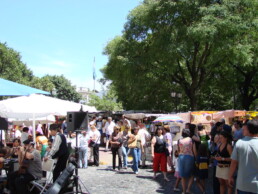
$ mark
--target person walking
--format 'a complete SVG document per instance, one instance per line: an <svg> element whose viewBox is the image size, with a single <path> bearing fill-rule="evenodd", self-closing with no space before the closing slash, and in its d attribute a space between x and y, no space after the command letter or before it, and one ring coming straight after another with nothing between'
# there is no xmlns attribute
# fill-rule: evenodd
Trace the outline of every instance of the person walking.
<svg viewBox="0 0 258 194"><path fill-rule="evenodd" d="M231 159L231 163L228 182L230 187L234 187L234 174L237 169L238 172L236 184L236 188L239 194L253 194L258 193L258 177L257 179L258 173L258 120L252 120L243 125L243 132L244 138L237 141L232 154Z"/></svg>
<svg viewBox="0 0 258 194"><path fill-rule="evenodd" d="M120 128L119 126L115 126L114 128L114 132L112 134L110 138L111 147L113 163L113 170L115 170L116 166L116 155L118 155L118 162L119 160L118 167L119 172L122 167L122 147L121 149L122 143L122 134L119 132Z"/></svg>
<svg viewBox="0 0 258 194"><path fill-rule="evenodd" d="M159 170L159 166L163 174L165 182L170 180L167 177L167 165L166 146L166 141L164 136L162 135L163 131L163 127L158 127L158 128L156 131L156 136L153 137L151 144L151 148L153 161L153 165L154 179L156 178L156 175Z"/></svg>
<svg viewBox="0 0 258 194"><path fill-rule="evenodd" d="M112 120L112 117L108 117L108 119L106 123L105 124L104 129L103 127L103 132L105 132L106 136L106 147L105 151L108 151L109 145L110 136L113 132L113 130L116 125Z"/></svg>
<svg viewBox="0 0 258 194"><path fill-rule="evenodd" d="M129 151L128 144L128 140L131 133L130 131L130 127L129 126L125 126L125 130L122 133L122 142L123 140L122 147L123 162L123 166L126 170L128 166L128 149Z"/></svg>
<svg viewBox="0 0 258 194"><path fill-rule="evenodd" d="M133 134L130 134L128 142L128 146L130 149L133 156L133 163L132 168L135 174L138 174L139 170L139 163L141 155L140 156L141 151L140 153L141 148L143 151L143 147L141 143L142 141L141 137L138 133L139 131L139 127L135 127L133 131Z"/></svg>
<svg viewBox="0 0 258 194"><path fill-rule="evenodd" d="M51 136L55 137L53 143L53 145L50 151L49 152L48 156L43 159L46 161L50 158L57 159L57 162L53 171L53 183L58 178L61 173L66 167L67 161L69 156L68 145L67 147L66 137L62 134L60 132L60 126L57 124L51 124L50 127Z"/></svg>

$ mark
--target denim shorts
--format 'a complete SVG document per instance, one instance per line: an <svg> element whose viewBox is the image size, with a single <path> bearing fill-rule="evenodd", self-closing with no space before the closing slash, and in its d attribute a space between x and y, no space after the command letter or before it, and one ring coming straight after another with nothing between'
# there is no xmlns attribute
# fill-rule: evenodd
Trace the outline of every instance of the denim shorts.
<svg viewBox="0 0 258 194"><path fill-rule="evenodd" d="M194 157L190 155L179 155L179 173L180 177L187 178L193 175L194 169Z"/></svg>

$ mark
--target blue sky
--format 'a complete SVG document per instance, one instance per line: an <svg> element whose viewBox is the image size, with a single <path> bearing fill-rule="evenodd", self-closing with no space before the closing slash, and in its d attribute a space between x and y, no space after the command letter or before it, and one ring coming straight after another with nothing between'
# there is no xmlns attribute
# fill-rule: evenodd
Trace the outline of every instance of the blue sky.
<svg viewBox="0 0 258 194"><path fill-rule="evenodd" d="M41 77L47 74L54 75L63 75L71 81L73 85L87 87L93 90L93 80L92 76L93 66L93 60L95 56L95 59L97 80L103 76L99 70L108 62L107 56L102 55L104 46L117 35L121 34L124 25L127 20L126 17L133 8L140 4L141 0L43 0L17 0L13 1L7 0L0 0L0 22L1 26L0 35L0 42L6 42L8 46L19 52L22 57L22 61L33 71L34 75ZM96 88L100 89L99 83L96 83Z"/></svg>

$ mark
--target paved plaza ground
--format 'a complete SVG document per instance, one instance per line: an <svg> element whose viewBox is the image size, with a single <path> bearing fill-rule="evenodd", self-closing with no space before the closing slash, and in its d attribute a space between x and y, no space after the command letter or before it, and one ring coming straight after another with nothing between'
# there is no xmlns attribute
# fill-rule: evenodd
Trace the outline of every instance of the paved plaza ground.
<svg viewBox="0 0 258 194"><path fill-rule="evenodd" d="M114 193L123 194L129 194L133 193L140 194L165 193L167 194L172 193L182 193L180 192L174 192L173 188L176 179L172 173L168 174L168 178L170 179L170 182L165 182L161 173L157 175L157 179L153 180L153 172L151 167L151 163L148 163L148 167L145 169L140 169L138 176L132 172L131 168L129 168L120 172L114 171L112 169L112 157L111 152L104 152L104 148L100 148L100 159L101 165L98 167L92 167L90 166L86 169L79 169L79 175L82 181L85 185L89 192L93 194L116 194ZM206 185L206 193L212 194L212 188L211 179L208 179ZM192 187L192 192L196 194L201 193L197 186L195 182Z"/></svg>

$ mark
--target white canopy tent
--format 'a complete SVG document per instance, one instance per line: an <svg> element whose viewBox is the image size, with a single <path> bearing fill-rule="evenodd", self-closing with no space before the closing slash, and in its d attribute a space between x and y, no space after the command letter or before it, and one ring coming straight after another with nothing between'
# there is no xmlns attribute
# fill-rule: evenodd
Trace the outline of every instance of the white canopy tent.
<svg viewBox="0 0 258 194"><path fill-rule="evenodd" d="M35 122L36 118L45 117L51 115L66 116L67 112L74 111L80 111L97 112L96 108L90 106L84 105L77 103L59 99L47 96L35 94L28 96L24 96L13 98L8 99L0 101L0 116L6 118L14 120L22 120L24 121L32 119L33 120L34 140L35 138Z"/></svg>
<svg viewBox="0 0 258 194"><path fill-rule="evenodd" d="M40 124L38 123L43 124L48 124L55 123L56 119L54 115L49 115L45 117L43 117L35 118L35 125ZM32 126L33 124L33 119L23 120L25 119L20 120L14 119L8 119L9 122L12 122L13 125L19 125Z"/></svg>

